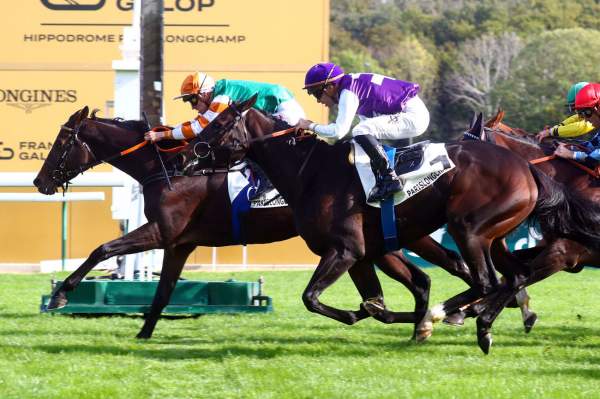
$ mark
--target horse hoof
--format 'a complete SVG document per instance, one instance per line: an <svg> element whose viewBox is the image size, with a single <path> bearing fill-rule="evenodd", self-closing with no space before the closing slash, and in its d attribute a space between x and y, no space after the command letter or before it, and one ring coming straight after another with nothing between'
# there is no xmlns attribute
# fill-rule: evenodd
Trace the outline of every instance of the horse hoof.
<svg viewBox="0 0 600 399"><path fill-rule="evenodd" d="M362 303L362 304L364 308L369 314L369 315L374 316L379 314L385 310L385 306L382 301L378 298L372 298L367 300Z"/></svg>
<svg viewBox="0 0 600 399"><path fill-rule="evenodd" d="M492 334L488 332L478 337L478 344L481 349L486 355L488 354L492 344Z"/></svg>
<svg viewBox="0 0 600 399"><path fill-rule="evenodd" d="M534 313L533 313L524 321L524 325L525 331L526 333L530 333L530 332L536 323L537 321L537 315Z"/></svg>
<svg viewBox="0 0 600 399"><path fill-rule="evenodd" d="M137 339L144 339L146 340L151 338L152 334L150 333L146 333L142 331L140 331L136 336Z"/></svg>
<svg viewBox="0 0 600 399"><path fill-rule="evenodd" d="M417 343L421 343L428 339L432 334L433 328L433 324L429 321L427 321L422 323L416 328L415 332L414 337Z"/></svg>
<svg viewBox="0 0 600 399"><path fill-rule="evenodd" d="M65 307L68 302L68 301L65 294L60 292L57 292L51 297L49 302L46 308L48 310L54 310L59 309Z"/></svg>
<svg viewBox="0 0 600 399"><path fill-rule="evenodd" d="M443 323L453 326L455 326L459 327L464 325L464 320L466 316L465 312L459 311L458 312L450 314L445 318L443 319Z"/></svg>

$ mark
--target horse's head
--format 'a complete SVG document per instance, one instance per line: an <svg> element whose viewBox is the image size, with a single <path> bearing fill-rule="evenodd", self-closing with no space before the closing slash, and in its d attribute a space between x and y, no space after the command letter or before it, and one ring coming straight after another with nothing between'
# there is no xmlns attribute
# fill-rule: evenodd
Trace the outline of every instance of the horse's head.
<svg viewBox="0 0 600 399"><path fill-rule="evenodd" d="M244 157L249 148L250 143L250 139L246 124L245 113L253 106L257 98L256 94L247 100L239 103L232 103L204 128L200 137L192 141L189 146L195 157L192 158L205 158L211 153L214 157L216 152L222 158L226 158L226 163L239 160Z"/></svg>
<svg viewBox="0 0 600 399"><path fill-rule="evenodd" d="M80 137L85 128L86 122L90 109L86 106L73 114L65 124L61 126L57 136L49 153L40 171L34 180L34 184L40 193L51 195L56 192L58 187L64 186L74 177L96 160L88 145L83 142Z"/></svg>

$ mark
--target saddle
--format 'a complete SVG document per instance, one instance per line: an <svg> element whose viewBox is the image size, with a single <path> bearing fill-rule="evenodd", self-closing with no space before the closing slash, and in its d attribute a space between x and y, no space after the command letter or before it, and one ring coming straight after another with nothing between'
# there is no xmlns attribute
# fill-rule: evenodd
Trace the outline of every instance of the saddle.
<svg viewBox="0 0 600 399"><path fill-rule="evenodd" d="M420 168L423 162L424 156L424 149L430 142L428 139L405 147L396 148L394 163L394 169L398 175L404 174L416 170Z"/></svg>

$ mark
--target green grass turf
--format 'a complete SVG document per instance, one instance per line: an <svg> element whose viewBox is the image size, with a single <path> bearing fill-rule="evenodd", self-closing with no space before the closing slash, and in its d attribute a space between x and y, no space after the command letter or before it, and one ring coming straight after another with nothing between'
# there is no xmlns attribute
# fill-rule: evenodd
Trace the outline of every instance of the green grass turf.
<svg viewBox="0 0 600 399"><path fill-rule="evenodd" d="M187 319L159 321L154 337L146 342L133 338L143 323L139 317L76 317L38 313L40 296L49 292L49 275L0 275L0 398L369 398L563 398L600 396L600 325L597 320L600 275L598 271L586 270L576 275L561 273L531 288L532 306L540 318L531 335L524 334L518 309L507 309L494 325L494 342L490 356L483 355L476 344L474 320L469 320L462 329L437 324L433 336L424 344L409 343L412 325L385 325L369 319L350 327L305 310L300 297L311 273L298 271L230 273L188 273L185 277L206 280L256 280L261 274L266 278L265 292L274 298L275 313L268 314L236 315L213 315ZM325 303L349 309L357 309L359 298L348 277L344 277L321 297ZM461 282L438 269L426 269L432 278L432 305L458 292L464 287ZM413 302L403 287L381 275L389 308L396 310L412 310Z"/></svg>

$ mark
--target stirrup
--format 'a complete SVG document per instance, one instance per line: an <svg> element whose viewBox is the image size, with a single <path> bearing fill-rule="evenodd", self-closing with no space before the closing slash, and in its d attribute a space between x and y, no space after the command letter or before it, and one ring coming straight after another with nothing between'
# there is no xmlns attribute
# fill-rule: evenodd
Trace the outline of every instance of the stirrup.
<svg viewBox="0 0 600 399"><path fill-rule="evenodd" d="M369 194L368 198L368 202L379 202L389 198L395 194L403 189L403 183L400 178L396 178L387 181L383 180L378 181Z"/></svg>

